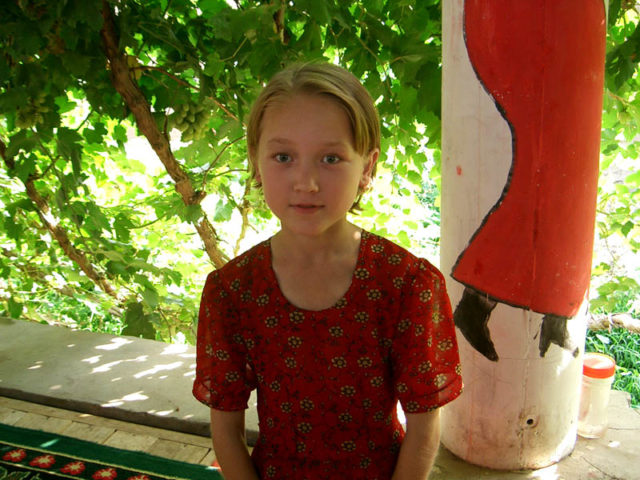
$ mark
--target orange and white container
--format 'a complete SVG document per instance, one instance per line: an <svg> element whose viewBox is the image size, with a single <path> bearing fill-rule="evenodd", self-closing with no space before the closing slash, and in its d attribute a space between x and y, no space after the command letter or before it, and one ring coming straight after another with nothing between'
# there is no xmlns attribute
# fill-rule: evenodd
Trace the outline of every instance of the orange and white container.
<svg viewBox="0 0 640 480"><path fill-rule="evenodd" d="M608 355L597 353L586 353L584 356L582 385L578 423L578 435L587 438L599 438L606 432L608 422L607 413L611 387L614 378L616 365L614 359Z"/></svg>

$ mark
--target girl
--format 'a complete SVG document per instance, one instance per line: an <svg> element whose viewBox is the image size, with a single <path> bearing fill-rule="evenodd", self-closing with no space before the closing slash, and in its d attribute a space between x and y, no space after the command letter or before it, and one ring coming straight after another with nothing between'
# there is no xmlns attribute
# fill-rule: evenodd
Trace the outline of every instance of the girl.
<svg viewBox="0 0 640 480"><path fill-rule="evenodd" d="M272 79L256 100L248 122L248 150L254 179L262 186L267 205L280 220L281 229L277 234L207 276L199 316L196 377L193 391L196 398L211 407L211 427L214 449L226 479L426 479L439 445L439 420L437 408L459 396L462 386L454 328L443 276L435 267L387 240L357 228L345 218L372 180L380 150L380 127L373 101L356 77L340 67L328 64L308 64L285 69ZM252 388L258 391L259 438L250 457L244 439L244 411ZM406 435L395 413L398 400L406 414Z"/></svg>

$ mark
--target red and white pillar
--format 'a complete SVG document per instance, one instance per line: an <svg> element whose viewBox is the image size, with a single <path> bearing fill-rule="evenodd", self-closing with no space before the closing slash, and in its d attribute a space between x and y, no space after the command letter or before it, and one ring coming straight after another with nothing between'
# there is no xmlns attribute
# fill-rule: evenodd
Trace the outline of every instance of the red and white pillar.
<svg viewBox="0 0 640 480"><path fill-rule="evenodd" d="M575 441L595 216L604 71L606 19L604 0L443 0L442 213L441 267L446 276L458 332L465 390L460 398L443 409L442 442L451 452L472 463L498 469L541 468L559 460L572 451Z"/></svg>

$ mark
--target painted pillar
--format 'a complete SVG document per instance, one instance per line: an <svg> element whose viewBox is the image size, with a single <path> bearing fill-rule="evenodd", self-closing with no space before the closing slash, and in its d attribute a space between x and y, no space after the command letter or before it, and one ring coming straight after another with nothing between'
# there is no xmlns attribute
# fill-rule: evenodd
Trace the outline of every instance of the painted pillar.
<svg viewBox="0 0 640 480"><path fill-rule="evenodd" d="M582 357L586 327L585 319L593 243L604 72L606 17L604 0L443 0L443 85L442 228L441 267L447 278L457 329L465 387L464 395L442 410L442 442L451 452L472 463L498 469L542 468L559 460L571 452L575 444Z"/></svg>

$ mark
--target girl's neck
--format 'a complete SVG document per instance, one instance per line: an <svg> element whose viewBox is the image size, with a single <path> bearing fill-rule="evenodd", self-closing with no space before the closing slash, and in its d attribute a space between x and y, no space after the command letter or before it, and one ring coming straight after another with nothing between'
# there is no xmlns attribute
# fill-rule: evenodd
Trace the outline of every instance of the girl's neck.
<svg viewBox="0 0 640 480"><path fill-rule="evenodd" d="M331 307L343 297L350 287L358 259L362 232L358 227L346 222L344 227L330 233L326 232L321 236L300 236L286 230L281 231L273 237L271 243L272 267L281 292L288 301L298 308L315 311L323 310Z"/></svg>
<svg viewBox="0 0 640 480"><path fill-rule="evenodd" d="M271 240L271 244L274 256L281 256L278 254L285 254L291 259L301 258L309 261L316 260L321 261L329 256L351 255L357 250L360 243L361 233L361 229L350 223L345 221L343 224L316 236L304 235L299 235L285 229L280 230Z"/></svg>

